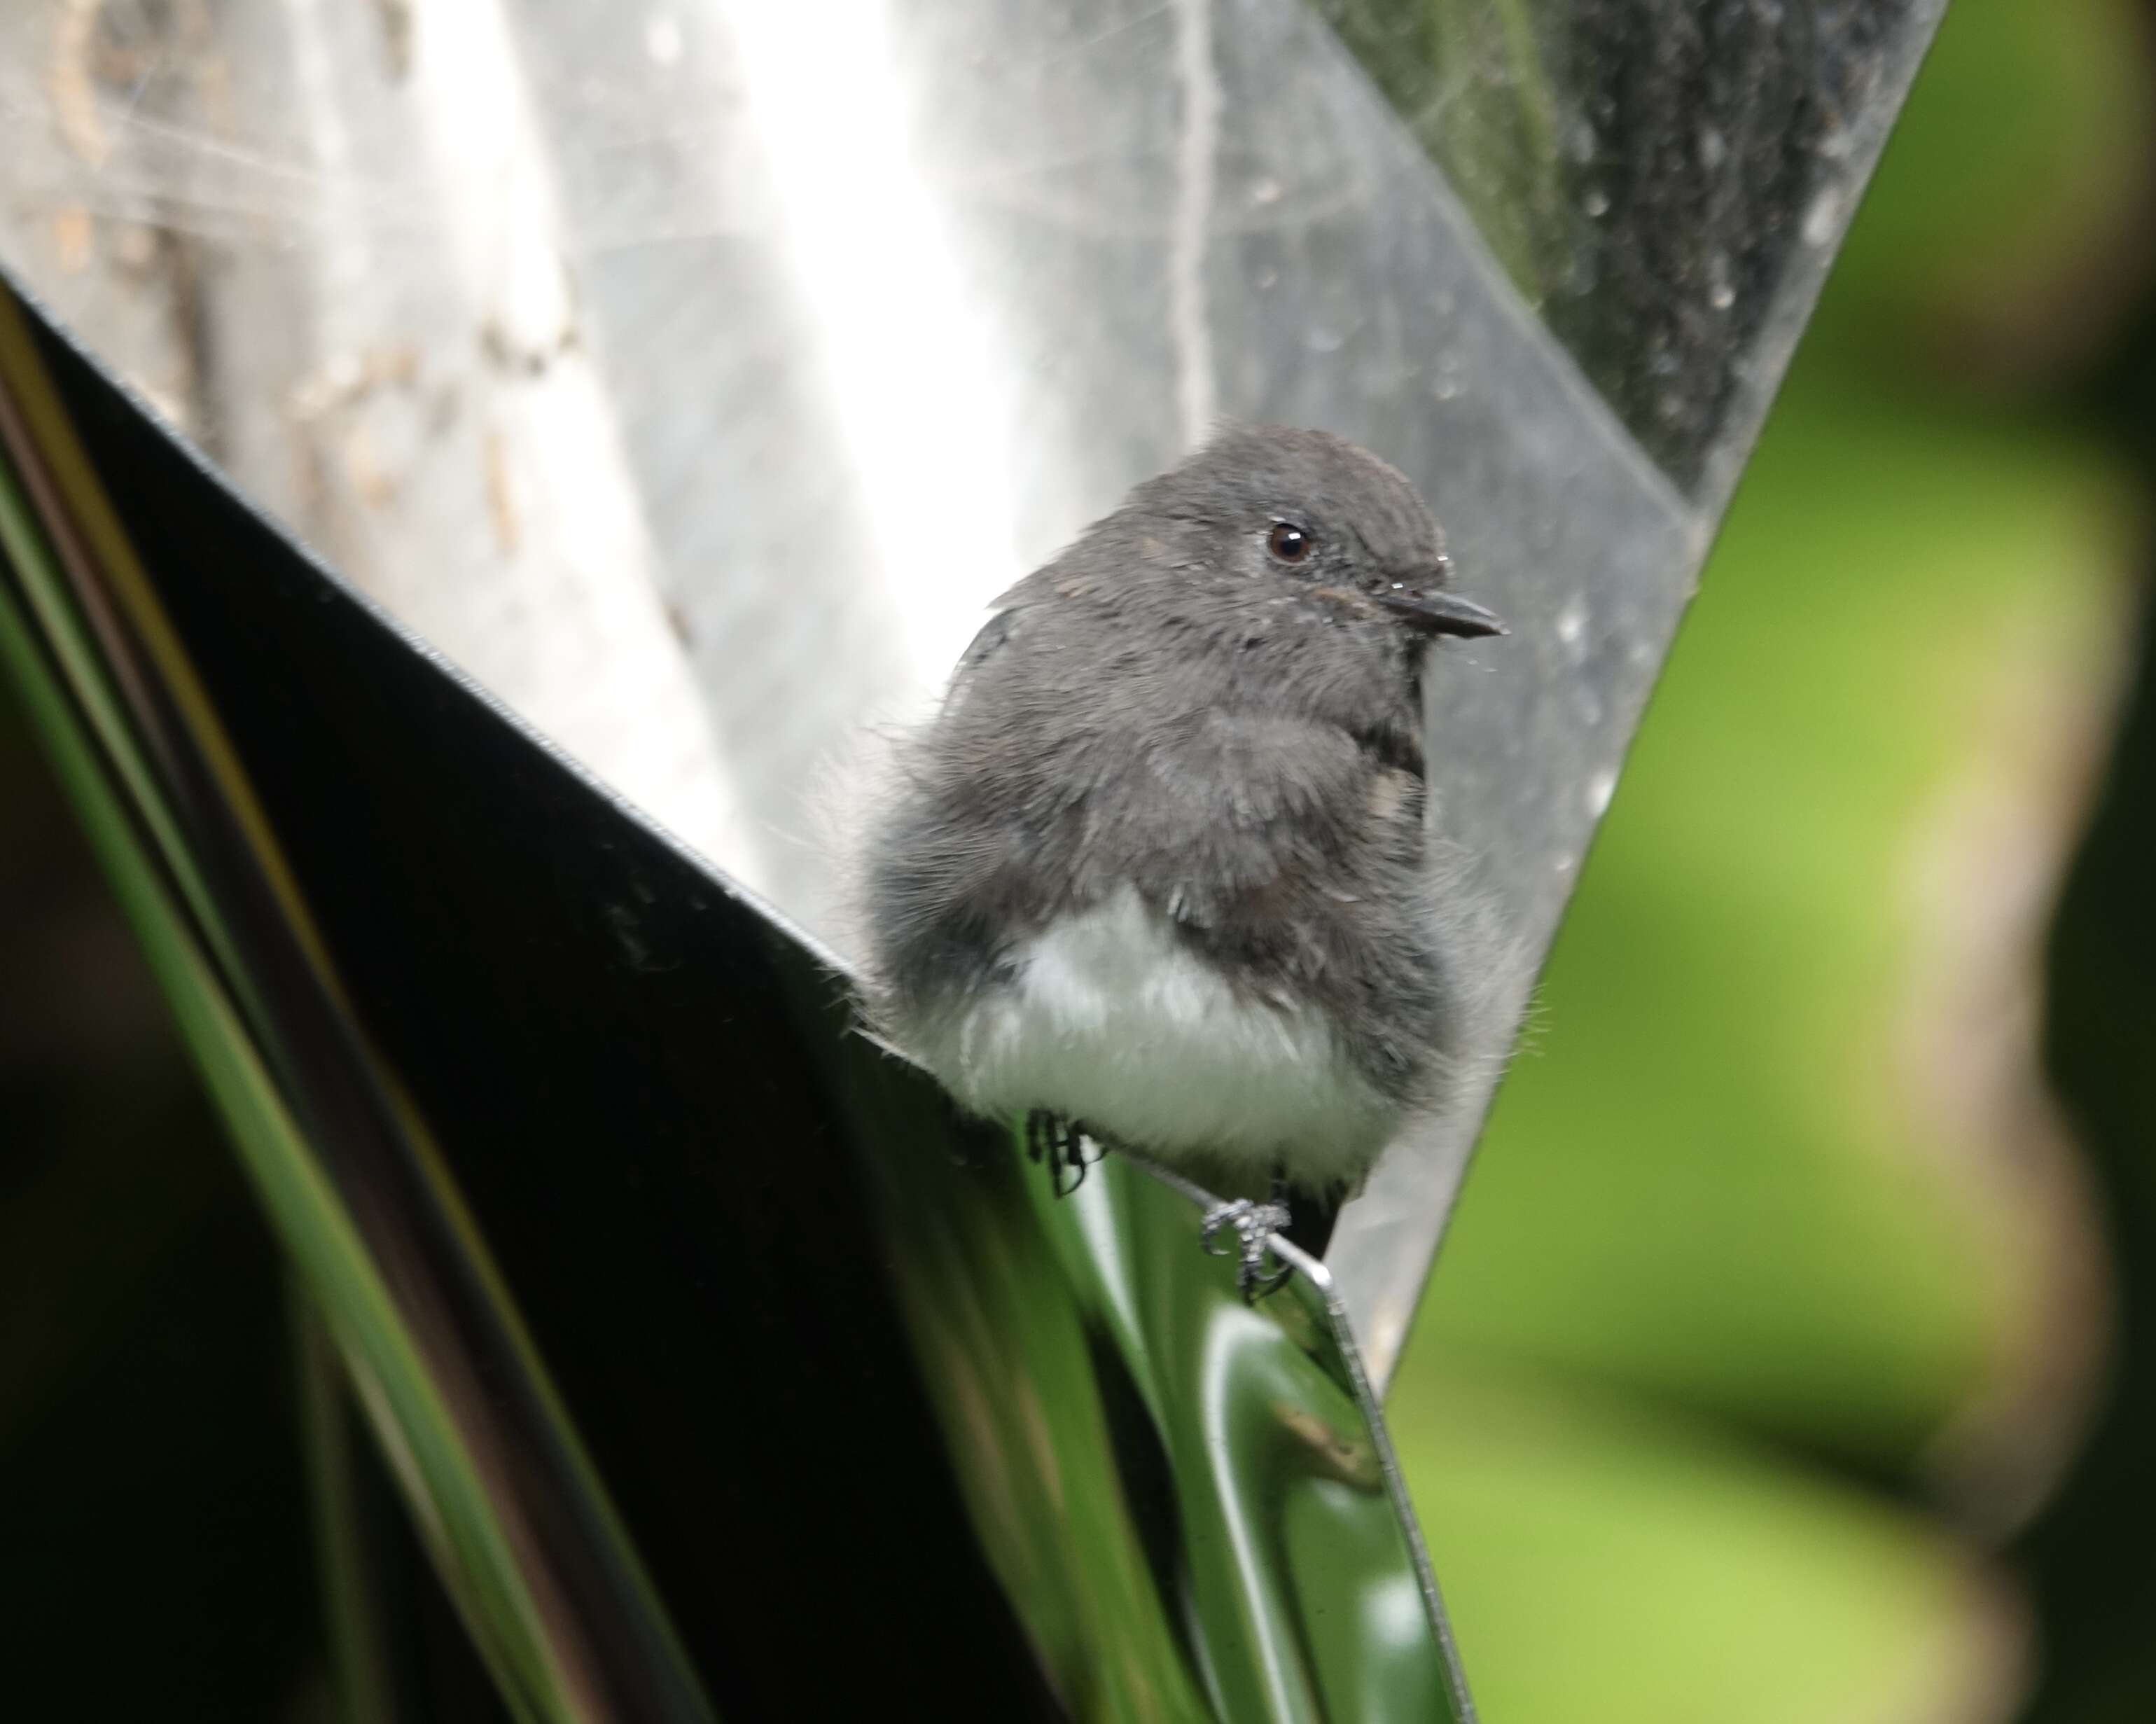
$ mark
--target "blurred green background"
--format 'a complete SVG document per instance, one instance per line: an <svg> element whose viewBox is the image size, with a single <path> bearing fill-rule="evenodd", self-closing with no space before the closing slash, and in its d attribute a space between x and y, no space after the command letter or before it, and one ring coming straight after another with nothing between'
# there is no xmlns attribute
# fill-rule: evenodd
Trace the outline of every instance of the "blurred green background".
<svg viewBox="0 0 2156 1724"><path fill-rule="evenodd" d="M2117 0L1955 0L1734 506L1591 859L1441 1258L1392 1402L1393 1421L1482 1707L1492 1723L2156 1719L2156 1372L2147 1309L2156 1262L2148 1159L2156 1140L2155 752L2143 626L2156 461L2150 14Z"/></svg>
<svg viewBox="0 0 2156 1724"><path fill-rule="evenodd" d="M2156 13L2128 0L1956 0L1729 520L1568 919L1394 1393L1394 1427L1490 1724L2146 1721L2156 1711L2156 684L2145 627L2156 498ZM279 1263L56 790L10 706L0 719L0 1614L15 1655L67 1675L85 1716L292 1720L329 1717Z"/></svg>

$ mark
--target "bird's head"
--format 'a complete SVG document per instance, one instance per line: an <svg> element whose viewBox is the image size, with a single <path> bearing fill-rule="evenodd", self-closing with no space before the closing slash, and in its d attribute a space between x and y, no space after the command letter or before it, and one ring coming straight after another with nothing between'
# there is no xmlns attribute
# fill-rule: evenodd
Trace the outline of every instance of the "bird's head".
<svg viewBox="0 0 2156 1724"><path fill-rule="evenodd" d="M1147 514L1174 521L1186 545L1194 532L1206 548L1205 565L1229 599L1246 593L1254 603L1270 605L1283 598L1342 621L1386 621L1419 646L1437 635L1470 637L1505 634L1505 625L1489 610L1450 591L1451 567L1441 530L1409 481L1394 467L1343 439L1317 431L1260 424L1226 429L1183 464L1138 489L1132 501Z"/></svg>

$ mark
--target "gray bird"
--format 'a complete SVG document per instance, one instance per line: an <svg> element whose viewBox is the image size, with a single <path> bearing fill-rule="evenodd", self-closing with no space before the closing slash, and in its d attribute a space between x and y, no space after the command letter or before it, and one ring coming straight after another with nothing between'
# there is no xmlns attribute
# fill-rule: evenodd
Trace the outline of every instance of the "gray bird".
<svg viewBox="0 0 2156 1724"><path fill-rule="evenodd" d="M958 664L938 716L906 744L868 849L865 891L870 1017L973 1111L1027 1121L1036 1154L1082 1156L1081 1133L1142 1152L1219 1190L1272 1189L1273 1203L1229 1203L1208 1218L1206 1238L1231 1221L1242 1235L1243 1290L1250 1296L1289 1189L1333 1195L1359 1184L1405 1116L1443 1106L1468 1041L1481 910L1425 830L1420 685L1435 637L1503 634L1495 615L1446 590L1450 569L1438 525L1402 474L1341 438L1265 425L1225 430L1183 465L1142 485L1055 559L1007 591Z"/></svg>

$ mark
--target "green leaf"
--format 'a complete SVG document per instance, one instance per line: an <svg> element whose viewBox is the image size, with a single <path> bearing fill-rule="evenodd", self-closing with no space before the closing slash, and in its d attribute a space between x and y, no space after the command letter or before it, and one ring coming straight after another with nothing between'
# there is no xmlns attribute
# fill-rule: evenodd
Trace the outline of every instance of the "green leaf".
<svg viewBox="0 0 2156 1724"><path fill-rule="evenodd" d="M1697 1427L1543 1383L1479 1373L1448 1360L1421 1369L1400 1386L1393 1411L1396 1441L1486 1719L1502 1724L1816 1724L1819 1720L2003 1717L2025 1660L2022 1626L2009 1594L1920 1516L1897 1510Z"/></svg>

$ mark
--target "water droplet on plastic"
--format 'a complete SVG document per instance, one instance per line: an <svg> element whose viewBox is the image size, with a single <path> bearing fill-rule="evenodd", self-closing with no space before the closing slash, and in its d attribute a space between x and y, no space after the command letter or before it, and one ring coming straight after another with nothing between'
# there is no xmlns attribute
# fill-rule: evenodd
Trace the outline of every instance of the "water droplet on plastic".
<svg viewBox="0 0 2156 1724"><path fill-rule="evenodd" d="M1839 229L1842 212L1842 195L1840 187L1830 186L1819 192L1803 217L1800 231L1804 243L1817 248L1831 243Z"/></svg>
<svg viewBox="0 0 2156 1724"><path fill-rule="evenodd" d="M1709 303L1715 310L1727 311L1733 305L1736 295L1730 277L1729 262L1726 254L1718 250L1710 254L1707 264Z"/></svg>

